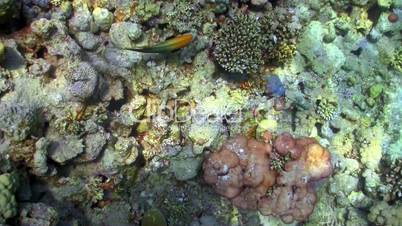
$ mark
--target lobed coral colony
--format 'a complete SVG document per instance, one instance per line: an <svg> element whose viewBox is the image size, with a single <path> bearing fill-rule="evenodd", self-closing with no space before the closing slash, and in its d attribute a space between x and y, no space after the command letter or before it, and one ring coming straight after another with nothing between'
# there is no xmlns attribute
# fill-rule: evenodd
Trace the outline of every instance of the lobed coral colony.
<svg viewBox="0 0 402 226"><path fill-rule="evenodd" d="M313 138L302 138L294 139L289 133L283 133L276 138L271 146L272 141L267 139L263 142L241 136L226 141L220 150L207 157L203 164L204 179L207 183L212 185L217 193L230 199L234 206L244 209L258 210L264 215L272 215L280 217L284 223L291 223L295 220L300 222L306 220L312 212L317 198L313 187L313 182L329 176L332 172L330 153L320 145ZM278 160L275 154L284 157L290 155L289 159L280 170L273 168Z"/></svg>
<svg viewBox="0 0 402 226"><path fill-rule="evenodd" d="M325 226L401 226L402 219L402 0L82 0L0 0L0 226L282 226L286 225Z"/></svg>

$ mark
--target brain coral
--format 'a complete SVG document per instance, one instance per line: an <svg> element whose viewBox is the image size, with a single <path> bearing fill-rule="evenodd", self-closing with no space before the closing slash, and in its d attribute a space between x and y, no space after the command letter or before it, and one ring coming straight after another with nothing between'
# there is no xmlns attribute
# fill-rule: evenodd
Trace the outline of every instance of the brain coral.
<svg viewBox="0 0 402 226"><path fill-rule="evenodd" d="M209 155L203 163L204 179L208 184L212 185L216 192L225 197L230 199L233 205L243 209L259 210L264 215L272 215L280 217L286 223L290 223L294 221L303 221L312 213L317 198L311 183L312 182L328 176L332 173L332 166L329 152L318 144L316 140L309 138L301 138L295 139L288 132L280 135L273 141L273 145L269 144L270 140L265 140L266 143L240 136L234 138L227 141L220 150ZM272 166L274 159L274 154L282 156L290 156L290 160L286 163L283 171L277 171Z"/></svg>

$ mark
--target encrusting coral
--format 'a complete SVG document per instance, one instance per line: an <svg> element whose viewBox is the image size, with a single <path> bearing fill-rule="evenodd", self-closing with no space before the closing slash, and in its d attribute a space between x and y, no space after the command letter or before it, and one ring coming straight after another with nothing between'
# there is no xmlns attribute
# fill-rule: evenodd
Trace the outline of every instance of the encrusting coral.
<svg viewBox="0 0 402 226"><path fill-rule="evenodd" d="M208 156L203 164L204 178L207 183L212 185L217 193L230 199L233 205L243 209L259 210L264 215L272 215L280 217L284 223L290 223L294 221L303 221L312 213L317 198L311 183L329 176L332 172L331 157L329 152L317 143L317 141L311 138L293 138L289 133L283 133L274 140L273 145L269 144L270 141L262 142L242 136L236 137L227 141L219 151L215 152ZM278 154L281 156L290 156L291 160L286 163L283 170L275 171L273 167L270 167L274 154Z"/></svg>

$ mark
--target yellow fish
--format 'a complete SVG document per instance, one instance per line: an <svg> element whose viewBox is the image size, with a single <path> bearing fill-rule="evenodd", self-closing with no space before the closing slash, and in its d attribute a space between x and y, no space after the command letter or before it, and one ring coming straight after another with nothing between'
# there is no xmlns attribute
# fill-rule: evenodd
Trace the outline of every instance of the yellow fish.
<svg viewBox="0 0 402 226"><path fill-rule="evenodd" d="M167 53L184 47L191 43L193 39L193 35L189 33L181 35L180 35L157 44L153 46L141 47L135 48L131 48L131 50L147 53Z"/></svg>

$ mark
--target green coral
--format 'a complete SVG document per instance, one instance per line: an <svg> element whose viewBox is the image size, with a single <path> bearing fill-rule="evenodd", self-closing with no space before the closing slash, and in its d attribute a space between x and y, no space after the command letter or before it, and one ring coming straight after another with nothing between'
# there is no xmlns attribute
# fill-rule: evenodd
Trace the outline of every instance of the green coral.
<svg viewBox="0 0 402 226"><path fill-rule="evenodd" d="M136 9L136 14L141 20L145 22L152 18L153 17L158 16L160 12L160 3L158 2L146 0L140 0L138 5Z"/></svg>
<svg viewBox="0 0 402 226"><path fill-rule="evenodd" d="M263 41L261 37L261 32L260 25L257 20L257 19L251 16L239 13L234 16L235 17L224 24L215 38L215 47L213 54L218 64L226 71L232 73L249 74L258 72L260 67L262 64L262 55Z"/></svg>
<svg viewBox="0 0 402 226"><path fill-rule="evenodd" d="M329 194L328 193L325 188L327 187L323 186L322 186L318 192L318 197L320 197L314 209L314 211L310 217L308 222L306 222L306 226L327 225L342 225L342 213L340 208L336 208L333 196Z"/></svg>
<svg viewBox="0 0 402 226"><path fill-rule="evenodd" d="M271 158L270 165L271 169L272 169L279 172L284 170L284 168L287 162L289 162L291 159L290 153L286 154L288 155L282 156L280 155L275 152L273 152Z"/></svg>
<svg viewBox="0 0 402 226"><path fill-rule="evenodd" d="M161 211L155 208L154 208L152 209L151 209L146 212L145 212L144 216L142 220L141 226L166 226L167 224L164 216L161 212Z"/></svg>
<svg viewBox="0 0 402 226"><path fill-rule="evenodd" d="M384 85L382 84L376 84L372 86L371 86L369 90L369 96L374 99L380 96L380 95L383 91L384 89Z"/></svg>
<svg viewBox="0 0 402 226"><path fill-rule="evenodd" d="M402 72L402 48L400 47L394 54L392 59L390 63L391 66L400 72Z"/></svg>
<svg viewBox="0 0 402 226"><path fill-rule="evenodd" d="M402 206L399 204L392 206L383 201L379 202L372 207L371 206L370 211L368 215L368 220L376 225L398 226L402 224L402 215L400 214L402 211Z"/></svg>
<svg viewBox="0 0 402 226"><path fill-rule="evenodd" d="M324 43L322 40L326 34L326 30L325 25L318 21L311 21L309 25L306 28L299 41L297 45L298 52L300 52L305 58L306 56L307 61L311 66L312 70L322 77L327 76L337 72L346 61L346 57L342 51L334 42L330 43Z"/></svg>
<svg viewBox="0 0 402 226"><path fill-rule="evenodd" d="M334 148L337 154L341 155L342 156L348 156L352 153L353 149L353 144L354 138L352 133L344 132L346 131L341 131L334 136L332 140L332 145Z"/></svg>
<svg viewBox="0 0 402 226"><path fill-rule="evenodd" d="M87 196L86 199L90 204L93 204L103 200L104 196L104 192L101 186L102 180L100 177L91 177L93 178L89 178L89 180L85 186L84 187L84 194Z"/></svg>
<svg viewBox="0 0 402 226"><path fill-rule="evenodd" d="M7 173L5 174L0 175L0 224L2 220L3 219L7 219L13 217L17 214L17 203L14 194L17 188L17 181L15 175Z"/></svg>
<svg viewBox="0 0 402 226"><path fill-rule="evenodd" d="M181 1L175 1L170 5L166 5L166 22L176 30L181 33L190 31L194 29L199 30L207 19L207 16L211 11L204 7L203 8L199 6L197 2L186 0Z"/></svg>
<svg viewBox="0 0 402 226"><path fill-rule="evenodd" d="M395 143L392 143L387 151L387 153L393 162L394 161L400 159L402 159L402 131L399 131L399 137L396 141Z"/></svg>
<svg viewBox="0 0 402 226"><path fill-rule="evenodd" d="M285 63L288 59L290 59L295 56L296 52L296 45L293 43L285 42L281 42L281 43L276 45L276 46L272 51L271 58L272 56L273 60L281 64Z"/></svg>
<svg viewBox="0 0 402 226"><path fill-rule="evenodd" d="M57 6L57 7L61 5L63 2L63 0L50 0L50 2L53 6Z"/></svg>
<svg viewBox="0 0 402 226"><path fill-rule="evenodd" d="M360 150L361 162L368 168L373 170L377 169L380 161L382 157L382 144L384 137L384 133L382 128L380 127L375 127L369 130L365 131L364 131L360 138L361 140L361 146Z"/></svg>
<svg viewBox="0 0 402 226"><path fill-rule="evenodd" d="M191 148L187 148L185 147L178 155L178 156L172 159L171 158L170 169L174 174L177 180L183 181L191 179L197 176L198 172L201 167L202 162L202 158L194 156L194 155Z"/></svg>
<svg viewBox="0 0 402 226"><path fill-rule="evenodd" d="M352 13L351 12L351 17L355 26L355 29L363 33L367 34L370 30L372 27L373 23L368 17L368 13L367 9L358 7L354 7Z"/></svg>
<svg viewBox="0 0 402 226"><path fill-rule="evenodd" d="M283 63L294 56L296 51L296 44L297 38L301 29L301 25L296 21L294 13L285 8L278 7L273 10L268 11L265 15L261 20L261 28L262 34L264 38L264 51L266 56L265 61L274 61L279 63Z"/></svg>
<svg viewBox="0 0 402 226"><path fill-rule="evenodd" d="M324 98L317 100L316 107L316 112L318 116L322 119L326 121L330 120L334 118L338 112L338 104L335 100L331 100L327 98Z"/></svg>

